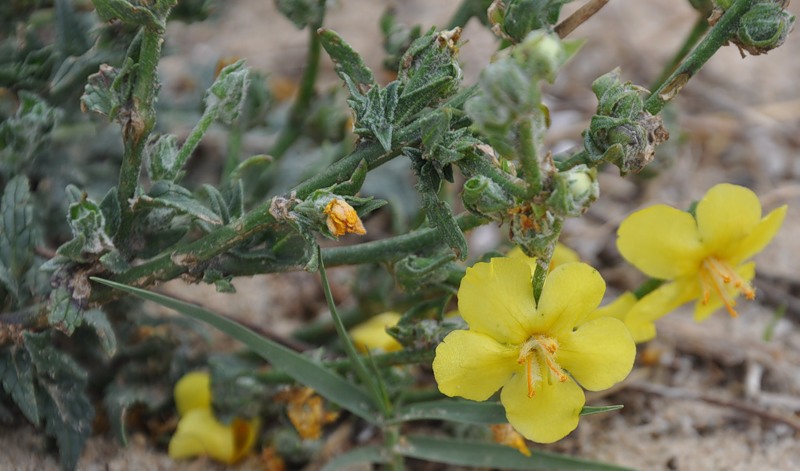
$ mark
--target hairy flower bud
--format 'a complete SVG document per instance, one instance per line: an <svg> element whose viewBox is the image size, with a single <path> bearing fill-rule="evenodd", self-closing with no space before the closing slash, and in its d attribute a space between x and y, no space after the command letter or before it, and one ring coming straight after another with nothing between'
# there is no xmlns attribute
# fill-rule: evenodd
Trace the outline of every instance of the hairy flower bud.
<svg viewBox="0 0 800 471"><path fill-rule="evenodd" d="M753 55L763 54L782 45L793 27L796 17L785 10L777 3L766 2L764 3L757 3L746 13L742 16L736 34L732 40L741 50L745 50Z"/></svg>
<svg viewBox="0 0 800 471"><path fill-rule="evenodd" d="M483 176L476 176L471 178L464 184L462 198L465 208L474 213L499 221L504 220L507 214L507 210L514 204L513 198L496 183L487 177Z"/></svg>
<svg viewBox="0 0 800 471"><path fill-rule="evenodd" d="M579 165L567 171L555 174L553 178L553 191L548 199L548 206L562 215L576 217L584 213L597 198L599 194L599 185L597 181L596 169L590 169L584 165Z"/></svg>
<svg viewBox="0 0 800 471"><path fill-rule="evenodd" d="M597 112L592 118L589 130L584 133L584 147L594 161L608 161L619 167L623 174L630 171L637 172L644 168L653 159L656 146L667 140L669 136L667 130L663 127L661 118L645 111L639 88L631 83L621 83L619 79L619 69L615 69L594 81L592 88L599 100Z"/></svg>

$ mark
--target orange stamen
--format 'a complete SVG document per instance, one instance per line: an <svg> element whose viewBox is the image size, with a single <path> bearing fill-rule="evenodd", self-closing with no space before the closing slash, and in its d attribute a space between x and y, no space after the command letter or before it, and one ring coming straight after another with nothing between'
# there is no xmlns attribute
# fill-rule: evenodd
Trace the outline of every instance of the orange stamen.
<svg viewBox="0 0 800 471"><path fill-rule="evenodd" d="M518 364L525 364L527 380L528 395L529 399L535 395L535 385L541 379L539 361L543 360L549 370L557 377L560 382L568 381L568 377L555 360L555 355L558 349L558 344L553 338L542 335L535 335L524 343L520 350L518 360Z"/></svg>
<svg viewBox="0 0 800 471"><path fill-rule="evenodd" d="M701 286L703 291L702 304L707 304L710 298L712 288L722 301L730 315L735 318L738 315L735 309L736 303L734 298L735 294L731 293L729 289L730 284L735 290L735 291L744 295L746 299L751 300L755 298L755 292L751 285L745 280L741 278L731 266L726 262L712 256L705 259L702 264L700 271L700 278Z"/></svg>

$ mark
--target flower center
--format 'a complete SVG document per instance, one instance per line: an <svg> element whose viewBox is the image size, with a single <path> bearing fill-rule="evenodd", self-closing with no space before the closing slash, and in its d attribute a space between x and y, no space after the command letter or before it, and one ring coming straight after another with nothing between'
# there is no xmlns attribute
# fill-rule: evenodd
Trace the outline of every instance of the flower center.
<svg viewBox="0 0 800 471"><path fill-rule="evenodd" d="M736 305L735 296L740 293L744 295L746 299L751 300L755 299L755 291L749 282L740 277L736 272L728 263L712 256L705 259L702 263L700 271L700 279L702 291L702 297L701 301L704 306L708 303L712 292L716 293L723 302L727 310L732 317L736 317L738 315L734 308Z"/></svg>
<svg viewBox="0 0 800 471"><path fill-rule="evenodd" d="M534 335L522 345L518 359L518 364L525 364L527 380L528 394L529 399L535 395L535 384L542 379L542 362L546 365L549 372L555 375L561 383L569 379L555 360L558 347L558 343L554 338L544 335Z"/></svg>

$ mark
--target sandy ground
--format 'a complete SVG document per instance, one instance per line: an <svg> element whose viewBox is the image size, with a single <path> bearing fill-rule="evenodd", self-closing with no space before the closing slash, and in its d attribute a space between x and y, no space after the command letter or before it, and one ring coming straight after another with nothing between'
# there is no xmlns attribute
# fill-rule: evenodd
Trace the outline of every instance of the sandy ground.
<svg viewBox="0 0 800 471"><path fill-rule="evenodd" d="M622 412L584 418L576 433L550 448L643 470L794 470L800 466L800 337L798 333L800 273L796 268L800 251L800 107L800 34L794 33L783 47L765 56L742 58L733 46L720 51L677 99L678 121L670 124L671 148L665 152L669 165L646 185L622 178L609 170L601 174L602 197L585 218L568 222L564 237L588 262L601 267L612 288L620 291L640 281L631 270L609 267L604 262L615 256L614 230L629 211L657 202L685 207L719 181L745 184L758 191L766 211L787 203L791 206L786 223L776 240L758 259L758 301L743 306L736 321L720 313L701 325L693 323L689 310L678 311L659 322L659 338L644 348L645 365L637 368L628 380L608 394L590 398L591 404L624 403ZM623 77L645 86L656 76L694 20L686 1L658 0L639 2L616 0L571 35L590 40L548 91L554 118L549 144L564 147L577 144L596 103L588 86L594 78L620 65ZM302 70L306 36L278 14L267 0L226 0L213 20L198 25L171 24L163 70L165 90L182 82L188 70L209 69L223 56L246 57L250 65L276 77L297 78ZM320 300L313 276L301 273L287 277L265 276L235 281L240 294L232 297L209 292L205 287L168 286L185 297L202 298L209 308L250 321L260 322L285 335L302 322L297 299ZM121 448L106 437L92 437L80 462L80 470L188 470L223 469L205 460L176 464L140 436L134 436L129 447ZM334 5L325 26L340 32L364 57L373 70L379 70L381 50L377 20L388 1L342 0ZM44 453L41 440L29 427L13 430L0 428L0 470L57 470L56 461ZM491 35L472 22L462 36L470 41L461 48L467 83L473 82L493 51ZM445 23L458 2L410 0L397 3L401 19L429 26ZM774 339L764 343L762 336L778 305L789 305L787 315L776 325ZM322 86L338 86L327 61ZM238 469L260 469L259 461L252 457Z"/></svg>

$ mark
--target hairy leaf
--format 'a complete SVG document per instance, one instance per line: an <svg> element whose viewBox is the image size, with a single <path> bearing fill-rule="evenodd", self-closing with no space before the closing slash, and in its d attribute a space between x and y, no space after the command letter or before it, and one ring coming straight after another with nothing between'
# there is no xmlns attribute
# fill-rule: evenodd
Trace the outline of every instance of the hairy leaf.
<svg viewBox="0 0 800 471"><path fill-rule="evenodd" d="M37 400L40 406L41 417L45 423L45 433L56 438L59 448L60 461L62 469L74 469L88 437L91 432L94 409L85 392L87 381L87 374L73 359L53 346L51 334L47 332L39 333L27 332L23 334L25 347L37 372Z"/></svg>
<svg viewBox="0 0 800 471"><path fill-rule="evenodd" d="M0 351L0 378L4 389L11 397L29 421L37 427L40 422L40 415L34 388L34 376L35 372L29 355L26 350L14 347L10 347Z"/></svg>
<svg viewBox="0 0 800 471"><path fill-rule="evenodd" d="M9 181L4 190L0 206L0 281L18 301L22 295L20 287L23 277L33 264L34 260L34 248L39 240L39 233L34 222L33 207L31 203L28 179L21 174Z"/></svg>

